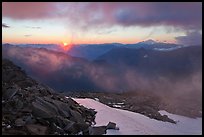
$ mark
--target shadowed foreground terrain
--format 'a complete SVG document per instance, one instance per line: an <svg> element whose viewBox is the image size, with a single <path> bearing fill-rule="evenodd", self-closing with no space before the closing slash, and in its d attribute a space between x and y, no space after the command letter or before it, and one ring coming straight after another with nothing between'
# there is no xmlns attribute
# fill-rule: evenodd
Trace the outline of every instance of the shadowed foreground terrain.
<svg viewBox="0 0 204 137"><path fill-rule="evenodd" d="M67 135L71 134L96 135L105 134L107 129L117 129L115 123L110 122L105 126L94 127L95 123L95 116L97 112L90 108L89 109L79 104L69 97L86 98L92 98L111 107L127 110L139 113L153 119L176 124L178 122L171 119L166 115L161 115L158 110L166 110L172 113L194 118L198 117L202 117L202 107L199 101L180 98L179 101L174 98L167 98L164 101L164 97L153 94L131 92L121 93L91 93L87 92L85 93L81 92L75 93L74 92L58 93L46 86L38 82L27 76L21 68L15 65L10 60L3 59L2 62L2 111L2 134L7 135L47 135L45 134Z"/></svg>
<svg viewBox="0 0 204 137"><path fill-rule="evenodd" d="M81 134L102 134L94 130L102 127L95 128L91 126L94 122L96 111L84 107L80 105L75 101L68 97L60 95L48 87L37 82L30 78L22 71L20 67L14 65L11 61L7 60L2 60L2 86L3 90L2 95L2 135L37 135L54 134L58 135ZM108 124L107 126L103 126L104 132L108 129Z"/></svg>

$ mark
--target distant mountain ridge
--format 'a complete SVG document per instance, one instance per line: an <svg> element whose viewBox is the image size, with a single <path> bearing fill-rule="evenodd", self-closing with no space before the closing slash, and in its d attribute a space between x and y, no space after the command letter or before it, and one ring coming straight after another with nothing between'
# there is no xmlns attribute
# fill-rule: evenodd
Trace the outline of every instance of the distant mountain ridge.
<svg viewBox="0 0 204 137"><path fill-rule="evenodd" d="M131 48L138 49L143 48L147 49L156 50L164 51L173 50L184 47L183 45L180 45L168 43L163 43L154 41L150 39L151 40L148 40L136 43L137 44L124 44L116 43L98 44L89 44L73 47L67 52L69 55L79 57L85 58L89 60L93 60L102 55L108 52L113 49L122 48L120 47L127 48Z"/></svg>
<svg viewBox="0 0 204 137"><path fill-rule="evenodd" d="M159 43L151 39L137 43L138 44L150 44L148 45Z"/></svg>
<svg viewBox="0 0 204 137"><path fill-rule="evenodd" d="M151 39L148 40L144 41L133 44L129 44L113 43L95 44L79 44L72 47L67 51L65 51L62 47L62 46L55 44L18 44L15 46L25 47L44 48L51 50L57 51L65 53L74 57L78 57L83 58L90 60L94 60L100 56L108 52L113 49L121 48L121 47L137 49L143 48L148 49L154 50L167 51L173 50L184 47L186 46L171 43L167 43L157 42ZM14 44L10 44L7 43L2 45L12 45Z"/></svg>
<svg viewBox="0 0 204 137"><path fill-rule="evenodd" d="M165 52L163 52L155 50L150 50L143 48L137 49L121 48L113 49L110 51L97 58L96 60L103 60L111 64L113 64L123 66L131 66L135 68L141 72L145 74L149 74L149 75L161 73L168 75L166 74L173 75L177 74L180 75L184 75L188 73L191 73L199 68L202 68L202 46L192 46L190 47L186 47L171 51Z"/></svg>
<svg viewBox="0 0 204 137"><path fill-rule="evenodd" d="M124 92L130 90L138 91L146 88L159 87L158 83L163 83L162 87L166 90L169 88L165 88L165 82L166 84L182 80L180 79L187 81L188 85L193 84L192 81L191 76L196 75L194 79L200 80L200 73L202 74L202 46L193 46L181 48L174 50L165 52L142 48L134 49L123 47L114 48L103 54L92 61L88 61L86 58L73 57L62 52L58 52L42 48L24 47L3 45L2 50L3 57L9 59L26 70L29 75L57 90L62 91L91 91ZM145 86L147 82L149 86Z"/></svg>

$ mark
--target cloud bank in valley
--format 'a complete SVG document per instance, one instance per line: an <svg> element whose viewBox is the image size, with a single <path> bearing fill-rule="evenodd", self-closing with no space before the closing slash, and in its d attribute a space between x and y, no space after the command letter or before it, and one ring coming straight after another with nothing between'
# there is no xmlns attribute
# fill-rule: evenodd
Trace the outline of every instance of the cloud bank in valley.
<svg viewBox="0 0 204 137"><path fill-rule="evenodd" d="M7 57L21 66L32 76L54 88L65 91L82 91L80 90L89 91L100 91L100 90L108 92L142 91L143 92L150 91L150 92L166 94L173 94L180 96L184 95L184 94L188 95L192 93L195 94L201 94L202 90L202 73L202 69L192 72L188 74L183 77L178 75L174 76L172 74L173 79L170 78L164 75L157 75L147 76L143 74L135 68L133 68L130 66L119 66L115 67L109 64L94 64L82 59L78 58L74 58L62 53L41 48L37 48L9 47L3 47L3 57Z"/></svg>

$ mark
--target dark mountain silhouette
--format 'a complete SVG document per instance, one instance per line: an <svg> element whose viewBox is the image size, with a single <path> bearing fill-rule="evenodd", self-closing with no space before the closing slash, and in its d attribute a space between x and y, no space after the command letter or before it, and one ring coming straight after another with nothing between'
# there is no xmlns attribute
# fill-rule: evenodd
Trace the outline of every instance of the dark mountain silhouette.
<svg viewBox="0 0 204 137"><path fill-rule="evenodd" d="M185 76L194 72L198 70L198 69L202 69L202 46L189 46L191 47L186 47L171 51L165 52L158 51L154 50L147 50L143 48L137 49L122 48L112 49L112 50L97 58L96 60L102 60L114 65L119 66L128 66L133 67L142 73L150 75L158 74L162 74L171 76L172 75L176 76L180 75L181 76Z"/></svg>
<svg viewBox="0 0 204 137"><path fill-rule="evenodd" d="M114 48L118 48L117 47L121 45L116 43L111 44L111 43L109 44L98 44L82 45L80 47L80 45L73 47L67 52L68 54L73 56L86 58L87 59L92 60L105 53L109 51Z"/></svg>
<svg viewBox="0 0 204 137"><path fill-rule="evenodd" d="M93 60L102 55L108 52L113 49L124 48L138 49L143 48L147 49L162 50L171 50L183 47L182 45L176 45L178 44L156 42L152 40L146 40L148 41L139 42L135 44L126 44L114 43L98 44L78 45L71 48L67 53L72 56L85 58L89 60Z"/></svg>

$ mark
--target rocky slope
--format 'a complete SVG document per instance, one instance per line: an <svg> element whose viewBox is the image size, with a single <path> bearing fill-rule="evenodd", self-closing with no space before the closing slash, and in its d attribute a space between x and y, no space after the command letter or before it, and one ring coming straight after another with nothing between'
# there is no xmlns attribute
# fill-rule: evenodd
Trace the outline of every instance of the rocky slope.
<svg viewBox="0 0 204 137"><path fill-rule="evenodd" d="M109 127L111 123L109 125L101 127L93 127L95 116L97 112L92 109L85 108L85 107L80 105L76 102L70 98L59 94L54 91L48 87L39 83L26 75L24 71L19 67L15 65L9 60L3 59L2 62L2 125L2 134L7 135L11 134L16 135L39 135L54 134L60 135L79 134L103 134ZM98 128L99 130L103 129L103 132L99 132Z"/></svg>

